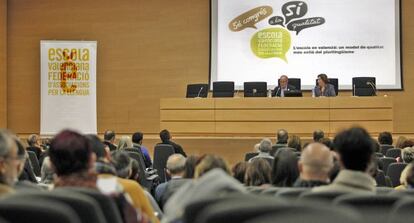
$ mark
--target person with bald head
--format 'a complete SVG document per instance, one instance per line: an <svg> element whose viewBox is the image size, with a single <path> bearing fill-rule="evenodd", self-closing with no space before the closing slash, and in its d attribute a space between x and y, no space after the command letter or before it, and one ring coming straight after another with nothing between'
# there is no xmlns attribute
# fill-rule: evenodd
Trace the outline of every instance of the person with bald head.
<svg viewBox="0 0 414 223"><path fill-rule="evenodd" d="M333 166L333 156L330 151L330 149L323 144L319 143L312 143L308 145L303 150L298 164L300 175L298 179L294 184L293 187L315 187L323 185L326 185L330 183L329 177L329 173Z"/></svg>
<svg viewBox="0 0 414 223"><path fill-rule="evenodd" d="M287 91L296 90L295 86L291 85L289 85L288 81L288 77L285 75L281 75L278 82L279 83L278 86L276 86L272 93L272 97L284 97L284 92Z"/></svg>
<svg viewBox="0 0 414 223"><path fill-rule="evenodd" d="M177 153L170 156L169 157L166 164L167 173L171 178L171 180L158 185L155 191L155 198L160 206L162 208L166 202L172 195L174 193L185 183L191 180L187 179L183 179L185 171L186 159L182 154Z"/></svg>

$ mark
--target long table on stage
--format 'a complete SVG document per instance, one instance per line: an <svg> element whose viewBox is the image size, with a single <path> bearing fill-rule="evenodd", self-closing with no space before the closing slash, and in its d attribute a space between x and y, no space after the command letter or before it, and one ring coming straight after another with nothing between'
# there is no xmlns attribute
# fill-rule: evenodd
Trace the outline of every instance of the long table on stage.
<svg viewBox="0 0 414 223"><path fill-rule="evenodd" d="M274 135L277 129L284 128L290 133L301 135L309 135L316 129L320 129L331 135L344 128L356 125L364 127L373 135L383 131L393 131L393 102L392 97L383 97L329 97L313 98L309 97L291 98L166 98L160 100L160 129L168 129L173 133L185 135L227 136L260 135Z"/></svg>

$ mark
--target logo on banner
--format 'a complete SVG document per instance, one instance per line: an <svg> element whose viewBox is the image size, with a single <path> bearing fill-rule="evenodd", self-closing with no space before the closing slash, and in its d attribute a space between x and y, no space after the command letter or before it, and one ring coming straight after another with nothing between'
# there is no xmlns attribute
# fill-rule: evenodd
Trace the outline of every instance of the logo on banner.
<svg viewBox="0 0 414 223"><path fill-rule="evenodd" d="M277 28L268 28L260 30L253 35L250 42L250 46L252 51L257 57L265 59L268 58L279 58L287 62L288 62L286 54L291 47L291 36L289 31L295 32L297 36L302 30L321 25L325 23L325 19L322 17L316 17L302 18L308 13L308 5L303 1L291 1L284 4L281 9L283 16L277 15L270 18L269 17L268 24L272 26L282 26ZM270 6L260 6L244 13L232 20L229 24L229 29L234 32L238 32L248 28L257 29L256 24L268 17L273 13L273 8Z"/></svg>
<svg viewBox="0 0 414 223"><path fill-rule="evenodd" d="M63 48L48 48L48 95L55 96L61 95L82 96L87 96L91 93L89 91L90 83L89 85L90 73L90 53L88 48L71 49Z"/></svg>

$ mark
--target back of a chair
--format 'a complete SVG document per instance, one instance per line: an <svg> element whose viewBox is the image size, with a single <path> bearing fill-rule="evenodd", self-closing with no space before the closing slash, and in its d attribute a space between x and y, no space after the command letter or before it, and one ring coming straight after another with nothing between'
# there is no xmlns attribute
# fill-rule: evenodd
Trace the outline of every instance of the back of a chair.
<svg viewBox="0 0 414 223"><path fill-rule="evenodd" d="M123 222L121 214L114 199L108 196L103 194L97 190L90 189L86 188L74 187L66 187L57 189L56 190L64 192L66 191L70 193L74 193L73 192L82 194L87 196L95 200L102 210L106 220L109 223L121 223Z"/></svg>
<svg viewBox="0 0 414 223"><path fill-rule="evenodd" d="M29 158L29 160L33 168L33 170L36 176L40 176L41 174L41 170L38 159L36 155L33 151L27 151Z"/></svg>
<svg viewBox="0 0 414 223"><path fill-rule="evenodd" d="M394 188L390 187L380 186L381 187L376 187L376 194L379 195L385 195L390 194L393 190L394 192Z"/></svg>
<svg viewBox="0 0 414 223"><path fill-rule="evenodd" d="M66 191L64 192L55 190L50 192L24 192L13 195L13 197L17 199L20 196L26 199L34 199L32 200L42 199L50 201L59 202L67 205L73 209L79 217L82 223L88 223L93 222L106 223L106 221L102 211L98 203L93 199L85 195L77 193L70 193Z"/></svg>
<svg viewBox="0 0 414 223"><path fill-rule="evenodd" d="M208 94L208 90L209 90L208 84L189 84L187 85L186 98L197 98L195 97L207 98Z"/></svg>
<svg viewBox="0 0 414 223"><path fill-rule="evenodd" d="M301 194L310 190L310 188L284 188L280 190L276 193L277 198L278 197L279 197L291 200L295 200L300 197Z"/></svg>
<svg viewBox="0 0 414 223"><path fill-rule="evenodd" d="M318 201L330 203L333 202L334 199L338 197L347 194L344 192L334 191L330 191L316 192L308 191L303 193L299 196L299 200L304 201Z"/></svg>
<svg viewBox="0 0 414 223"><path fill-rule="evenodd" d="M234 95L234 82L230 81L221 81L219 82L213 82L213 97L233 97Z"/></svg>
<svg viewBox="0 0 414 223"><path fill-rule="evenodd" d="M244 97L266 97L267 95L267 82L244 82Z"/></svg>
<svg viewBox="0 0 414 223"><path fill-rule="evenodd" d="M391 179L393 186L396 187L400 185L400 177L402 172L407 165L406 163L393 163L389 165L387 171L387 177L388 175Z"/></svg>
<svg viewBox="0 0 414 223"><path fill-rule="evenodd" d="M395 147L392 145L387 145L383 144L385 145L380 145L380 152L385 156L387 151L390 149L394 149Z"/></svg>
<svg viewBox="0 0 414 223"><path fill-rule="evenodd" d="M275 196L278 191L281 190L281 187L270 187L266 188L260 193L264 195Z"/></svg>
<svg viewBox="0 0 414 223"><path fill-rule="evenodd" d="M46 223L50 222L69 223L82 223L75 211L69 206L61 202L44 199L34 199L26 198L22 196L17 197L13 195L12 196L6 197L0 201L0 216L5 219L11 223L21 223L34 222L39 223L43 222Z"/></svg>
<svg viewBox="0 0 414 223"><path fill-rule="evenodd" d="M414 199L412 198L408 199L403 199L397 202L394 206L391 212L388 222L393 223L406 223L408 219L412 219L413 217L414 203Z"/></svg>
<svg viewBox="0 0 414 223"><path fill-rule="evenodd" d="M260 194L265 188L258 186L250 186L246 187L246 189L249 193L256 194Z"/></svg>
<svg viewBox="0 0 414 223"><path fill-rule="evenodd" d="M377 170L377 174L376 174L375 178L377 185L377 186L382 187L386 187L387 185L385 177L384 171L380 170Z"/></svg>
<svg viewBox="0 0 414 223"><path fill-rule="evenodd" d="M256 152L250 152L245 154L245 159L243 160L248 161L252 158L258 155L260 153Z"/></svg>
<svg viewBox="0 0 414 223"><path fill-rule="evenodd" d="M159 144L155 146L154 151L154 157L153 166L158 172L159 177L160 175L160 182L165 182L167 181L166 170L166 164L169 156L173 154L174 154L174 149L172 145L166 144Z"/></svg>
<svg viewBox="0 0 414 223"><path fill-rule="evenodd" d="M341 196L334 200L333 205L343 205L352 207L359 212L366 218L363 219L369 222L382 222L387 219L391 211L391 207L399 200L399 197L394 196L382 195L368 195L351 194L347 195Z"/></svg>
<svg viewBox="0 0 414 223"><path fill-rule="evenodd" d="M356 96L376 96L376 78L374 77L354 77L352 79L353 95Z"/></svg>
<svg viewBox="0 0 414 223"><path fill-rule="evenodd" d="M145 170L145 166L143 158L141 154L136 152L137 151L126 151L128 154L130 158L134 159L139 162L138 171L139 178L138 180L141 186L142 186L148 189L151 189L152 183L153 182L149 182L146 177L147 175Z"/></svg>
<svg viewBox="0 0 414 223"><path fill-rule="evenodd" d="M379 158L378 160L378 164L379 168L383 170L385 174L386 175L387 175L387 171L388 167L391 163L393 163L397 162L395 158L387 157L382 157L384 158Z"/></svg>
<svg viewBox="0 0 414 223"><path fill-rule="evenodd" d="M386 152L386 156L385 154L386 157L390 157L394 158L401 157L401 149L393 148L392 149L388 149Z"/></svg>
<svg viewBox="0 0 414 223"><path fill-rule="evenodd" d="M288 78L288 84L293 86L297 89L295 90L301 90L301 79L299 78Z"/></svg>

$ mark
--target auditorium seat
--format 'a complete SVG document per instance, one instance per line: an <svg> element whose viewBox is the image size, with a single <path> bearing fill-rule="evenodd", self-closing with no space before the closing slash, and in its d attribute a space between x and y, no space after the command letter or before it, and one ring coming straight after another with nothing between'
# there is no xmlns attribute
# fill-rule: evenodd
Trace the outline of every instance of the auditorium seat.
<svg viewBox="0 0 414 223"><path fill-rule="evenodd" d="M397 162L395 158L385 157L381 158L379 158L378 161L378 165L379 169L383 170L384 174L387 175L387 171L388 167L391 163L393 163Z"/></svg>
<svg viewBox="0 0 414 223"><path fill-rule="evenodd" d="M75 211L69 206L60 202L56 201L49 200L43 199L33 199L22 197L17 198L13 196L8 196L10 197L6 197L0 201L0 216L6 220L11 223L25 223L29 222L38 223L82 223ZM0 221L0 223L7 221Z"/></svg>
<svg viewBox="0 0 414 223"><path fill-rule="evenodd" d="M246 187L246 189L249 193L254 194L260 194L263 190L264 192L265 188L258 186L250 186Z"/></svg>
<svg viewBox="0 0 414 223"><path fill-rule="evenodd" d="M158 174L160 178L160 182L162 183L168 181L166 171L166 166L167 160L170 155L174 154L174 149L172 145L166 144L159 144L154 147L154 155L153 166L158 172Z"/></svg>
<svg viewBox="0 0 414 223"><path fill-rule="evenodd" d="M390 149L392 149L395 147L392 145L380 145L380 152L385 156L387 151Z"/></svg>
<svg viewBox="0 0 414 223"><path fill-rule="evenodd" d="M262 195L266 195L275 196L277 192L282 188L280 187L267 187L269 188L265 188L261 193Z"/></svg>
<svg viewBox="0 0 414 223"><path fill-rule="evenodd" d="M105 218L108 223L121 223L123 222L122 218L116 203L114 199L106 195L105 195L98 191L93 189L77 187L66 187L62 188L54 189L57 191L61 191L61 193L74 193L79 193L87 196L95 200L100 207L103 212Z"/></svg>
<svg viewBox="0 0 414 223"><path fill-rule="evenodd" d="M402 172L407 165L406 163L392 163L388 166L387 173L387 177L388 175L391 179L393 187L396 187L400 185L400 176Z"/></svg>
<svg viewBox="0 0 414 223"><path fill-rule="evenodd" d="M401 157L401 149L394 148L390 148L392 149L388 149L386 152L386 155L384 156L394 158Z"/></svg>
<svg viewBox="0 0 414 223"><path fill-rule="evenodd" d="M347 194L346 192L330 191L316 192L308 191L303 193L299 196L299 200L302 201L318 201L331 203L336 198L343 195Z"/></svg>
<svg viewBox="0 0 414 223"><path fill-rule="evenodd" d="M158 172L157 170L147 171L146 171L144 162L143 158L141 154L136 152L137 151L125 151L128 153L129 157L136 160L139 164L138 168L139 180L140 185L147 189L147 190L151 191L154 182L159 180Z"/></svg>
<svg viewBox="0 0 414 223"><path fill-rule="evenodd" d="M41 167L40 167L38 159L35 153L31 151L27 151L29 160L33 168L33 170L36 176L40 177L41 173Z"/></svg>
<svg viewBox="0 0 414 223"><path fill-rule="evenodd" d="M385 195L390 194L393 190L394 192L394 188L390 187L384 187L380 186L382 187L376 187L376 194L379 195Z"/></svg>
<svg viewBox="0 0 414 223"><path fill-rule="evenodd" d="M394 204L394 206L390 214L390 217L388 222L393 223L405 223L410 222L413 218L414 203L414 199L410 198L411 199L402 199Z"/></svg>
<svg viewBox="0 0 414 223"><path fill-rule="evenodd" d="M312 188L283 188L277 192L276 195L278 197L291 200L296 200L301 194L310 190Z"/></svg>

